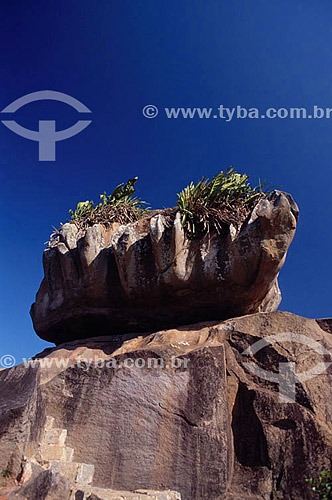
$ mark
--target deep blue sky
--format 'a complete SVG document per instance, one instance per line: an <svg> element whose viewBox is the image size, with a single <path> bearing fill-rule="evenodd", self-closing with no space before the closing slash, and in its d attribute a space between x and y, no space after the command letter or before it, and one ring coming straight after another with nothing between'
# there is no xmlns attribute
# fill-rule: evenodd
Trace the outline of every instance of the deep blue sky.
<svg viewBox="0 0 332 500"><path fill-rule="evenodd" d="M29 311L43 274L41 260L43 248L54 226L66 221L68 210L80 200L97 199L99 194L132 176L139 175L139 194L155 208L174 205L177 192L190 181L209 176L230 165L250 175L255 184L261 177L291 193L301 208L301 220L280 279L283 296L282 309L309 317L327 317L332 315L330 292L332 278L331 259L332 120L234 120L229 123L219 120L169 120L161 112L156 119L144 119L141 110L145 104L154 104L160 108L175 106L235 106L262 107L313 106L332 107L332 7L329 1L293 0L105 0L42 0L2 0L0 10L0 45L1 109L22 95L40 90L56 90L76 97L92 110L92 125L75 137L57 144L57 162L38 162L37 143L19 137L0 124L1 204L1 355L11 353L20 361L49 345L38 339L32 328ZM39 119L57 119L57 129L67 128L78 119L78 114L65 104L46 102L27 105L15 117L22 126L37 129Z"/></svg>

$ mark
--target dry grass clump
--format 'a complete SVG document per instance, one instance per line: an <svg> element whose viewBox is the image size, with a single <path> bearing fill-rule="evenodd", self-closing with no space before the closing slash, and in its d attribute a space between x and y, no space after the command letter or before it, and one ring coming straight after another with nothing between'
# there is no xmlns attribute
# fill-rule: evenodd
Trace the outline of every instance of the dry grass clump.
<svg viewBox="0 0 332 500"><path fill-rule="evenodd" d="M78 202L75 210L69 210L71 218L69 222L75 224L81 231L94 224L100 223L106 226L116 222L124 225L135 222L143 218L150 218L158 213L162 213L171 226L177 212L181 214L181 222L188 238L193 239L198 239L211 230L220 234L223 229L232 225L239 228L247 217L258 200L266 196L270 189L266 190L266 184L260 184L256 187L251 187L248 175L240 174L230 167L226 171L218 173L210 180L205 177L195 184L192 182L178 194L177 207L160 210L150 210L145 202L135 196L136 191L135 187L138 177L133 178L117 186L109 196L104 192L100 197L100 202L96 205L91 201ZM51 243L60 234L56 229L51 236Z"/></svg>
<svg viewBox="0 0 332 500"><path fill-rule="evenodd" d="M146 203L135 196L135 186L138 176L117 186L111 194L107 196L105 191L100 197L100 202L96 205L91 201L79 202L75 210L69 210L71 217L70 222L75 223L78 227L83 229L97 223L101 223L108 225L113 222L117 222L121 224L126 224L134 222L140 219L146 215L148 211Z"/></svg>
<svg viewBox="0 0 332 500"><path fill-rule="evenodd" d="M249 177L245 174L239 174L231 167L224 172L222 171L214 176L210 181L205 177L196 184L192 182L178 194L177 206L181 214L181 221L189 238L198 238L205 234L213 229L220 233L224 227L232 224L238 228L244 221L258 200L266 196L268 190L266 190L266 184L259 184L258 187L252 188L249 182Z"/></svg>

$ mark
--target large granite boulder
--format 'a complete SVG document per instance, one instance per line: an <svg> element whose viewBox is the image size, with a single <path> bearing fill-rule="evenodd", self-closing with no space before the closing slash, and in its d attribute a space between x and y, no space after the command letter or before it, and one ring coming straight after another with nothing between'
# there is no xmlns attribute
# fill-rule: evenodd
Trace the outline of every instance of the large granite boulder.
<svg viewBox="0 0 332 500"><path fill-rule="evenodd" d="M71 223L63 224L58 236L44 252L43 261L45 275L31 310L35 330L41 338L58 344L65 341L100 335L151 331L206 320L217 320L260 311L276 311L281 299L277 278L295 231L299 210L290 195L275 190L270 196L259 201L240 228L230 225L219 235L214 231L198 240L190 240L186 237L178 215L172 218L167 210L125 226L96 224L83 231Z"/></svg>
<svg viewBox="0 0 332 500"><path fill-rule="evenodd" d="M19 486L10 498L31 498L26 494L39 488L50 492L39 500L56 498L58 489L66 493L70 482L71 498L157 500L251 500L299 500L313 498L306 480L325 469L330 470L332 462L332 371L331 364L332 340L332 320L306 319L283 311L248 315L225 321L204 323L138 336L127 335L102 337L66 343L46 350L31 361L29 367L22 365L0 372L0 470L9 470ZM287 364L296 370L296 392L281 392L277 376ZM31 479L32 464L38 471ZM49 473L40 472L40 466ZM259 340L260 350L255 349Z"/></svg>

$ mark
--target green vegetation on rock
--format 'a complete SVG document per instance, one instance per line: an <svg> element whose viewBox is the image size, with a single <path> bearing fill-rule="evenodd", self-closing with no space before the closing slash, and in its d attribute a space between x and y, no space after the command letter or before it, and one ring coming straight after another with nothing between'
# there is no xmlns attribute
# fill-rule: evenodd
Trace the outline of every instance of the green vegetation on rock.
<svg viewBox="0 0 332 500"><path fill-rule="evenodd" d="M114 222L125 224L136 221L143 217L147 212L146 203L134 196L136 191L135 187L138 177L135 177L117 186L109 196L105 192L100 195L100 202L96 205L91 201L79 202L75 210L69 210L71 217L71 221L79 225L84 227L92 225L96 223L101 223L108 224Z"/></svg>
<svg viewBox="0 0 332 500"><path fill-rule="evenodd" d="M267 194L266 184L260 184L258 187L252 188L249 182L249 177L245 174L240 174L230 167L226 171L222 171L214 176L210 181L205 177L196 184L192 182L178 194L177 206L181 215L181 222L189 238L199 237L214 228L219 233L225 225L234 224L236 227L243 222L256 202Z"/></svg>
<svg viewBox="0 0 332 500"><path fill-rule="evenodd" d="M164 215L173 218L178 211L181 216L181 223L188 238L192 239L201 237L212 229L219 233L231 224L239 228L259 199L267 195L266 184L260 184L256 187L251 187L248 176L244 174L239 174L231 167L225 171L221 171L210 180L206 176L194 185L193 181L178 194L177 207L163 211ZM122 224L132 223L144 217L151 216L157 213L157 211L149 210L146 203L135 196L136 191L135 186L139 177L135 177L117 186L109 196L105 192L100 195L100 202L96 205L89 200L78 203L75 210L69 210L71 221L83 229L96 223L108 224L115 222Z"/></svg>
<svg viewBox="0 0 332 500"><path fill-rule="evenodd" d="M11 477L11 469L9 465L9 463L1 472L1 476L6 479L9 479L7 478Z"/></svg>
<svg viewBox="0 0 332 500"><path fill-rule="evenodd" d="M322 471L317 478L310 478L305 480L311 485L313 492L317 495L319 499L330 500L332 499L332 472L328 471Z"/></svg>

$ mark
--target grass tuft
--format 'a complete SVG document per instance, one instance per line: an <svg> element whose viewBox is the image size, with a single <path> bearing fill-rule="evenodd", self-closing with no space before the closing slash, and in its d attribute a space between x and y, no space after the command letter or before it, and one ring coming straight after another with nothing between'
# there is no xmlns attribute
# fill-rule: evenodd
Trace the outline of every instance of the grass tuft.
<svg viewBox="0 0 332 500"><path fill-rule="evenodd" d="M116 222L122 224L126 224L137 221L145 215L147 211L146 203L135 196L136 191L135 187L138 177L135 177L117 186L109 196L105 192L100 195L100 202L96 205L91 201L79 202L75 210L69 210L71 218L70 222L75 223L78 227L83 228L89 227L96 223L102 223L106 225Z"/></svg>
<svg viewBox="0 0 332 500"><path fill-rule="evenodd" d="M135 222L145 217L150 217L162 212L168 222L173 222L176 212L180 212L182 225L188 238L193 239L200 238L210 231L215 231L219 234L232 224L238 229L247 217L258 200L266 196L271 189L264 183L254 188L250 186L249 177L245 174L239 174L232 167L218 173L210 181L206 176L194 185L193 181L178 194L177 207L161 210L152 210L147 207L147 203L136 197L136 191L135 187L138 177L131 178L125 183L120 183L109 196L105 192L100 195L100 201L97 205L88 200L78 203L75 210L69 210L70 218L69 222L75 224L81 231L98 222L107 226L115 222L124 225ZM55 227L48 244L52 246L57 243L60 233Z"/></svg>
<svg viewBox="0 0 332 500"><path fill-rule="evenodd" d="M249 177L245 174L239 174L231 167L224 171L222 171L214 176L210 181L205 177L195 184L192 182L178 194L177 206L181 216L181 223L190 239L198 238L212 230L216 230L219 234L224 227L233 224L236 228L243 222L259 199L264 198L271 188L267 189L267 183L260 184L256 187L252 188L249 181Z"/></svg>

